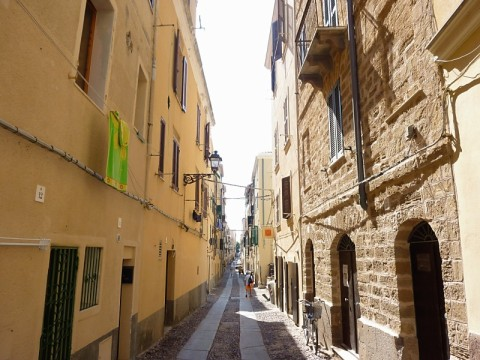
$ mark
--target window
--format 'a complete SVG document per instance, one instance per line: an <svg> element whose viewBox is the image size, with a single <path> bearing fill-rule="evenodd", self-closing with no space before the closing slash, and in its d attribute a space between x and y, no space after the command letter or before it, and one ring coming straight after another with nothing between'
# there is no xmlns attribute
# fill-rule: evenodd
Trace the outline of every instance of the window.
<svg viewBox="0 0 480 360"><path fill-rule="evenodd" d="M304 22L301 27L300 33L298 41L298 54L299 66L301 67L303 64L305 60L307 53L307 46L306 31L306 27Z"/></svg>
<svg viewBox="0 0 480 360"><path fill-rule="evenodd" d="M284 101L283 107L284 115L284 138L284 142L287 143L289 139L290 134L289 127L289 108L288 93L288 89L287 91L287 95Z"/></svg>
<svg viewBox="0 0 480 360"><path fill-rule="evenodd" d="M274 153L275 160L275 164L276 166L279 162L279 147L278 145L279 141L278 136L279 138L278 132L278 128L275 129L274 137L275 155Z"/></svg>
<svg viewBox="0 0 480 360"><path fill-rule="evenodd" d="M134 125L137 135L142 142L144 141L144 128L146 111L147 101L147 96L148 86L147 79L142 67L139 67L138 77L137 84L137 90L135 108L135 112Z"/></svg>
<svg viewBox="0 0 480 360"><path fill-rule="evenodd" d="M208 187L202 182L202 214L205 219L207 217L208 205Z"/></svg>
<svg viewBox="0 0 480 360"><path fill-rule="evenodd" d="M179 144L174 138L173 143L173 147L172 168L172 187L176 190L180 189L179 188L179 161L180 149Z"/></svg>
<svg viewBox="0 0 480 360"><path fill-rule="evenodd" d="M200 209L200 181L197 181L193 184L195 184L195 211L198 213Z"/></svg>
<svg viewBox="0 0 480 360"><path fill-rule="evenodd" d="M78 64L78 72L76 80L77 85L82 88L88 94L88 82L90 73L91 59L92 55L95 24L97 12L90 0L87 0L85 11L83 26Z"/></svg>
<svg viewBox="0 0 480 360"><path fill-rule="evenodd" d="M281 209L280 194L277 194L276 197L276 221L278 227L281 223Z"/></svg>
<svg viewBox="0 0 480 360"><path fill-rule="evenodd" d="M165 121L161 118L160 125L160 144L159 155L158 174L163 176L164 172L165 152L165 145L166 129L166 125Z"/></svg>
<svg viewBox="0 0 480 360"><path fill-rule="evenodd" d="M86 247L85 252L83 278L81 298L80 311L94 306L98 304L99 273L100 269L101 251L103 249L96 247Z"/></svg>
<svg viewBox="0 0 480 360"><path fill-rule="evenodd" d="M111 48L113 21L114 17L113 8L108 0L97 0L94 5L92 1L87 0L83 19L81 40L79 50L76 83L92 100L98 106L103 109L109 61Z"/></svg>
<svg viewBox="0 0 480 360"><path fill-rule="evenodd" d="M333 27L338 25L337 12L337 5L336 0L324 0L324 25Z"/></svg>
<svg viewBox="0 0 480 360"><path fill-rule="evenodd" d="M173 88L174 91L183 111L186 111L187 101L187 77L188 67L187 60L183 53L183 43L180 32L181 31L177 31L177 35L175 39L175 52Z"/></svg>
<svg viewBox="0 0 480 360"><path fill-rule="evenodd" d="M197 115L196 132L196 144L199 145L200 143L200 136L201 118L201 112L200 107L201 106L197 105Z"/></svg>
<svg viewBox="0 0 480 360"><path fill-rule="evenodd" d="M286 43L286 28L285 23L286 25L285 6L285 0L278 0L278 9L277 7L278 13L278 35L281 40L285 43Z"/></svg>
<svg viewBox="0 0 480 360"><path fill-rule="evenodd" d="M343 128L342 124L341 103L340 85L337 83L333 90L328 98L328 116L329 120L330 140L330 158L332 162L336 160L343 155L344 148L343 143Z"/></svg>
<svg viewBox="0 0 480 360"><path fill-rule="evenodd" d="M274 94L275 93L276 87L276 63L273 56L271 58L271 90Z"/></svg>
<svg viewBox="0 0 480 360"><path fill-rule="evenodd" d="M210 154L210 150L209 148L210 142L210 123L208 123L205 125L204 132L204 159L207 163L209 158Z"/></svg>
<svg viewBox="0 0 480 360"><path fill-rule="evenodd" d="M290 176L289 176L287 177L282 178L282 216L285 220L286 219L290 218L292 212L291 205L291 193L290 180Z"/></svg>
<svg viewBox="0 0 480 360"><path fill-rule="evenodd" d="M305 187L307 183L306 178L310 170L310 142L309 133L308 131L303 135L302 140L302 174L303 186Z"/></svg>
<svg viewBox="0 0 480 360"><path fill-rule="evenodd" d="M186 57L183 57L182 76L182 91L181 106L183 111L187 111L187 82L188 66Z"/></svg>

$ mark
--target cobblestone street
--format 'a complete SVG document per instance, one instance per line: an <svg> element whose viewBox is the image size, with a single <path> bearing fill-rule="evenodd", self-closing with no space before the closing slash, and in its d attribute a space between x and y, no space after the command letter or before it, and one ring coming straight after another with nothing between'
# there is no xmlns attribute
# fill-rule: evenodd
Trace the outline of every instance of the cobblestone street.
<svg viewBox="0 0 480 360"><path fill-rule="evenodd" d="M256 319L267 354L264 358L275 359L332 359L319 350L316 356L314 350L306 346L302 328L296 326L291 319L268 300L268 290L255 288L252 297L245 298L245 291L243 285L243 275L236 274L231 278L227 271L217 287L208 296L207 303L169 330L163 339L142 354L138 356L136 360L171 359L199 359L195 356L185 357L184 352L180 355L182 350L214 305L221 297L223 291L227 295L226 304L212 344L208 352L205 352L206 359L227 359L231 360L250 359L258 359L258 355L252 354L248 355L248 345L241 348L241 323L247 318ZM244 311L241 302L251 306L252 312ZM231 283L227 282L231 279ZM231 289L227 285L231 285Z"/></svg>

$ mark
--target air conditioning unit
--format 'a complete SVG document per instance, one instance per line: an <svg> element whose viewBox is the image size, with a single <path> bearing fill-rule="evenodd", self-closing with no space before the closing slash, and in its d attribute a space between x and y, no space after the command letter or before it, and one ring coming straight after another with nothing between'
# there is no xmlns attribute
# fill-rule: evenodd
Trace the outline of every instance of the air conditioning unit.
<svg viewBox="0 0 480 360"><path fill-rule="evenodd" d="M201 222L202 218L201 214L196 212L197 211L193 210L192 216L195 221L197 222Z"/></svg>

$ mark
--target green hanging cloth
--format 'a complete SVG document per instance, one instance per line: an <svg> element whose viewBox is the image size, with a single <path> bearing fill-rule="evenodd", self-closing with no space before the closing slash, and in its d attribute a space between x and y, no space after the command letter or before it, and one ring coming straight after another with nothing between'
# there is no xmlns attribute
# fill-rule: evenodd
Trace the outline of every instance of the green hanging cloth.
<svg viewBox="0 0 480 360"><path fill-rule="evenodd" d="M104 181L109 185L121 191L127 191L128 166L128 148L130 132L128 126L124 121L120 119L118 112L112 110L109 114L109 142L106 174Z"/></svg>

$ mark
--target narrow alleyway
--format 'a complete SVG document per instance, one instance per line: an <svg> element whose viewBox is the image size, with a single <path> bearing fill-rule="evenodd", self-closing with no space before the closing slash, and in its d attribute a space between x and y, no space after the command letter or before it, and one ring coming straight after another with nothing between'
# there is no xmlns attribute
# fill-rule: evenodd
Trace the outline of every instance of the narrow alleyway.
<svg viewBox="0 0 480 360"><path fill-rule="evenodd" d="M279 311L268 299L269 295L267 290L255 288L253 296L245 298L245 290L243 284L243 276L236 273L232 277L227 271L217 287L208 297L206 304L168 331L164 338L142 354L138 356L136 360L171 359L189 360L212 359L244 360L249 359L255 360L270 359L331 359L320 351L315 355L312 349L305 345L305 341L301 327L297 327L287 315Z"/></svg>

